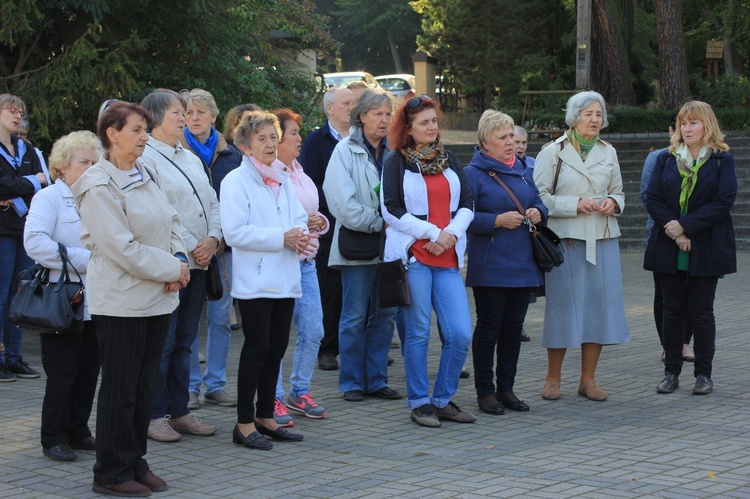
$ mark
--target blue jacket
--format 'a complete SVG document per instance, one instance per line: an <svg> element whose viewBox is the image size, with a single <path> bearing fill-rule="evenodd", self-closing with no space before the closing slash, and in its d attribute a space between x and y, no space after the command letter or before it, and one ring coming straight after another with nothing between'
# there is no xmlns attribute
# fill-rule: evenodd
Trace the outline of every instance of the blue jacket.
<svg viewBox="0 0 750 499"><path fill-rule="evenodd" d="M328 120L321 127L310 133L304 142L299 159L305 173L311 178L318 189L319 201L319 211L328 218L330 225L330 230L325 234L320 235L321 238L331 239L335 231L336 219L331 213L329 209L325 194L322 188L328 164L335 148L338 143L337 139L331 134Z"/></svg>
<svg viewBox="0 0 750 499"><path fill-rule="evenodd" d="M541 212L543 221L546 221L548 212L533 181L533 171L517 160L512 169L476 149L470 164L463 170L474 197L475 211L474 218L468 229L468 261L466 286L510 287L508 288L535 287L544 283L543 277L533 258L530 234L526 225L522 225L515 229L494 228L496 216L509 211L517 211L516 205L506 192L488 173L493 170L514 193L525 209L535 207Z"/></svg>
<svg viewBox="0 0 750 499"><path fill-rule="evenodd" d="M646 207L654 220L644 258L644 269L660 273L675 274L677 270L677 257L679 249L676 243L665 234L663 227L671 220L678 220L691 242L691 250L689 254L689 276L712 277L736 272L736 251L735 234L730 212L736 198L738 186L732 155L725 152L714 153L700 169L694 190L688 201L688 210L685 216L680 215L679 199L681 186L681 178L674 155L666 151L658 156L647 191Z"/></svg>

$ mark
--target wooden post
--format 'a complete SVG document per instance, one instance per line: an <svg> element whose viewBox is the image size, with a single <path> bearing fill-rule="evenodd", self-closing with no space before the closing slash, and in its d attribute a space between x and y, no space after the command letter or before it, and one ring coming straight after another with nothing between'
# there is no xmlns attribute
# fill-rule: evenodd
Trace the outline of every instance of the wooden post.
<svg viewBox="0 0 750 499"><path fill-rule="evenodd" d="M576 61L576 88L581 89L587 88L589 84L590 74L590 57L591 49L590 45L591 31L591 0L578 0L577 13L577 38Z"/></svg>
<svg viewBox="0 0 750 499"><path fill-rule="evenodd" d="M435 79L437 72L437 64L438 60L431 56L427 53L422 51L417 51L412 57L414 64L414 72L416 83L416 91L417 95L425 94L434 99L436 98L436 90Z"/></svg>

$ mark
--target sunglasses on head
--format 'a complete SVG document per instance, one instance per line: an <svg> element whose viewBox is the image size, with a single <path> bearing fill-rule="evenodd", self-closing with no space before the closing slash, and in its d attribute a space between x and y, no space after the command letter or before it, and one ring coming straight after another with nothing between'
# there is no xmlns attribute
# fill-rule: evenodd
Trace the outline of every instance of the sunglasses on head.
<svg viewBox="0 0 750 499"><path fill-rule="evenodd" d="M413 97L408 100L404 109L404 115L408 117L409 110L414 109L420 106L422 102L422 99L426 99L430 100L430 96L425 94L421 94L423 95Z"/></svg>

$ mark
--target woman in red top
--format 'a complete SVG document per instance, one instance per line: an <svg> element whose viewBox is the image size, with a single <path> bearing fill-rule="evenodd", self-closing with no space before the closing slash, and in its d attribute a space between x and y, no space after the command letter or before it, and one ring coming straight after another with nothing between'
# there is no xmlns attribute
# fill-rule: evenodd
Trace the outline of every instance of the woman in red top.
<svg viewBox="0 0 750 499"><path fill-rule="evenodd" d="M473 217L473 200L461 167L453 154L443 148L439 134L439 104L425 95L404 102L393 118L389 141L395 153L386 160L383 171L381 195L382 215L387 225L384 261L400 259L409 266L408 273L411 305L404 308L405 335L403 349L407 387L407 401L413 421L422 426L439 427L441 419L464 423L474 422L476 417L460 409L452 400L458 386L459 375L466 359L471 338L471 324L465 287L459 269L463 264L466 241L465 232ZM431 311L433 307L442 330L444 341L439 368L431 397L427 367L427 355L431 324Z"/></svg>

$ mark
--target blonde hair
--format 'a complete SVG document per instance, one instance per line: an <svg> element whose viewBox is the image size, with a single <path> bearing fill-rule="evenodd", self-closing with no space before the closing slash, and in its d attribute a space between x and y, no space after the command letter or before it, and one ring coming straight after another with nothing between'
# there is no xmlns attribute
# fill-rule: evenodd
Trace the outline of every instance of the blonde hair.
<svg viewBox="0 0 750 499"><path fill-rule="evenodd" d="M716 117L710 105L704 102L695 100L685 103L678 113L675 122L675 129L670 141L670 152L673 152L681 146L684 142L682 137L680 123L684 120L697 120L702 122L704 127L704 134L701 146L705 146L716 151L726 151L730 148L724 141L724 135L721 131Z"/></svg>
<svg viewBox="0 0 750 499"><path fill-rule="evenodd" d="M97 157L101 155L103 150L100 140L95 134L89 131L76 131L63 136L54 143L49 159L49 163L48 167L51 180L54 182L57 178L61 178L62 174L61 169L67 167L70 163L71 157L76 151L87 150L91 150L95 152Z"/></svg>
<svg viewBox="0 0 750 499"><path fill-rule="evenodd" d="M478 124L477 137L479 149L483 151L485 150L483 142L487 141L490 134L496 130L502 128L509 128L513 130L515 126L514 120L507 114L491 109L487 109L481 116Z"/></svg>

